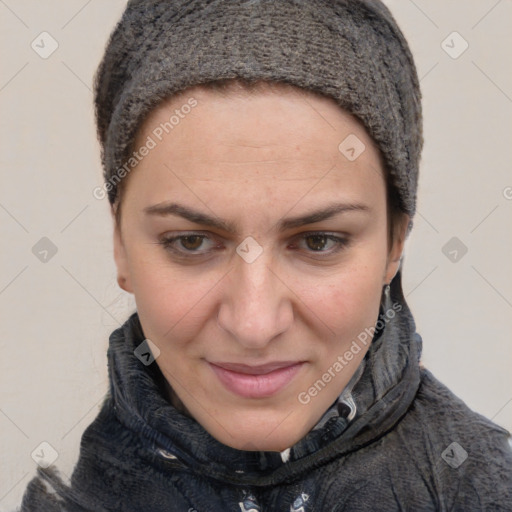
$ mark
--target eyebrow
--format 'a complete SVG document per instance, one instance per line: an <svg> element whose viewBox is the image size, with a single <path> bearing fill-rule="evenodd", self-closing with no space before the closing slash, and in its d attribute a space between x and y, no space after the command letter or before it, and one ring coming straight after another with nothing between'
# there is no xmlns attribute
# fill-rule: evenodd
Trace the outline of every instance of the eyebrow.
<svg viewBox="0 0 512 512"><path fill-rule="evenodd" d="M172 202L165 202L143 208L144 214L163 217L170 215L178 216L197 224L219 229L231 233L238 234L239 230L236 224L231 222L220 219L183 205ZM369 206L359 203L333 203L324 208L310 212L300 216L286 218L279 221L277 225L278 232L296 228L329 219L339 214L351 211L370 212Z"/></svg>

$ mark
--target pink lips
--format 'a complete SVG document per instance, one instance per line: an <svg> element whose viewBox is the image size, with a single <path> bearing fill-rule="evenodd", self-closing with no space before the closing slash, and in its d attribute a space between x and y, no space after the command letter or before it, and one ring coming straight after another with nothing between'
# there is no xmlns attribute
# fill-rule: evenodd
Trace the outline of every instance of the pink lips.
<svg viewBox="0 0 512 512"><path fill-rule="evenodd" d="M283 388L291 381L301 368L304 363L296 361L283 361L257 366L253 366L242 364L217 362L215 363L209 362L210 366L225 387L234 393L246 398L264 398L272 396Z"/></svg>

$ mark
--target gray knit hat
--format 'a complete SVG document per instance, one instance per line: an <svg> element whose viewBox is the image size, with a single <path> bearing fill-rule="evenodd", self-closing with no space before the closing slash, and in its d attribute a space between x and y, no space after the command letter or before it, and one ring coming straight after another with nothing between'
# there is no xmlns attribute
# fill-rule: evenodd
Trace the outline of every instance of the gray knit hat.
<svg viewBox="0 0 512 512"><path fill-rule="evenodd" d="M408 45L390 12L379 0L131 0L111 36L96 76L95 101L99 139L101 143L105 182L110 202L116 202L119 179L127 174L126 165L131 156L133 141L140 124L151 110L164 99L191 86L221 79L239 78L251 81L262 80L284 82L332 97L341 107L359 118L381 151L402 210L412 217L415 212L419 161L423 141L419 81Z"/></svg>

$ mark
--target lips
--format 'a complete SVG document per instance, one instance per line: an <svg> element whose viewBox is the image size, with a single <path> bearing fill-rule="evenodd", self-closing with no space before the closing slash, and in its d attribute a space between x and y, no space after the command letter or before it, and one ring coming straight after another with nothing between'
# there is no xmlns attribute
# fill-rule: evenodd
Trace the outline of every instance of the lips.
<svg viewBox="0 0 512 512"><path fill-rule="evenodd" d="M217 362L208 363L224 387L235 394L247 398L267 398L279 392L295 377L302 367L304 363L300 361L281 361L255 366L237 363Z"/></svg>

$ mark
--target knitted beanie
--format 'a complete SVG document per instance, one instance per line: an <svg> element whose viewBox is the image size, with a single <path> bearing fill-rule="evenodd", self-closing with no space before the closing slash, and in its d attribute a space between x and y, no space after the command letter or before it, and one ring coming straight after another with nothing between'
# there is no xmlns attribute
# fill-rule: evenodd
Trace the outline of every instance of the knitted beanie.
<svg viewBox="0 0 512 512"><path fill-rule="evenodd" d="M102 149L105 189L112 204L116 201L119 180L127 174L126 163L130 160L134 138L141 123L151 110L163 100L192 86L221 79L239 78L251 81L283 82L333 98L339 106L359 119L382 153L392 186L397 194L400 209L412 217L415 212L419 162L423 141L419 80L409 47L389 10L378 0L130 0L108 43L95 80L95 102L98 133Z"/></svg>

